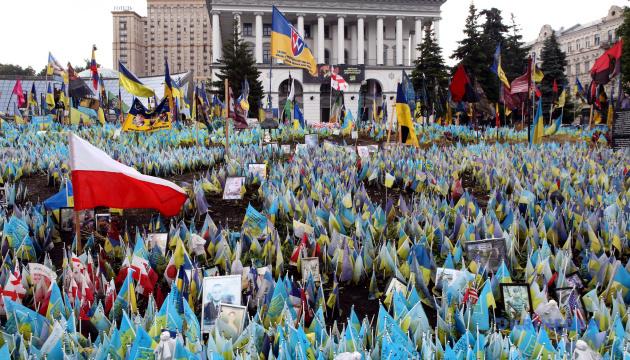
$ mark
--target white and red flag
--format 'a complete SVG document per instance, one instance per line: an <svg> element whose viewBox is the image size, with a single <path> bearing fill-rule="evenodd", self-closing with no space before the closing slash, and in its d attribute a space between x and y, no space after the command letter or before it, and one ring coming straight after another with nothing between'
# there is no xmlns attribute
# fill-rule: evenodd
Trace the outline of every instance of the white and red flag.
<svg viewBox="0 0 630 360"><path fill-rule="evenodd" d="M145 208L157 210L165 216L174 216L178 214L187 197L185 191L174 183L163 179L142 174L135 169L117 162L101 150L74 134L69 134L70 150L70 159L72 171L72 180L74 200L74 207L76 211L98 207L105 207L125 209L130 208Z"/></svg>
<svg viewBox="0 0 630 360"><path fill-rule="evenodd" d="M331 74L331 87L336 90L346 92L348 89L348 84L345 80L341 75L336 74L332 73L334 74Z"/></svg>

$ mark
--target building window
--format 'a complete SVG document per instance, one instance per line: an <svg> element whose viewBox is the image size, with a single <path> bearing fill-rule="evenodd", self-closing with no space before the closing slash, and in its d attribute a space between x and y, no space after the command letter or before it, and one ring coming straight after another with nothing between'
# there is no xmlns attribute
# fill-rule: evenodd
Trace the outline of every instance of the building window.
<svg viewBox="0 0 630 360"><path fill-rule="evenodd" d="M271 52L270 45L269 43L265 43L263 47L263 63L268 64L271 62Z"/></svg>
<svg viewBox="0 0 630 360"><path fill-rule="evenodd" d="M242 35L245 36L252 36L253 31L252 28L252 23L245 23L243 24Z"/></svg>
<svg viewBox="0 0 630 360"><path fill-rule="evenodd" d="M586 48L590 48L590 39L587 38L586 41Z"/></svg>
<svg viewBox="0 0 630 360"><path fill-rule="evenodd" d="M595 46L599 46L600 44L600 36L599 34L595 34L594 37L594 44Z"/></svg>
<svg viewBox="0 0 630 360"><path fill-rule="evenodd" d="M304 38L311 38L311 26L309 25L304 25Z"/></svg>
<svg viewBox="0 0 630 360"><path fill-rule="evenodd" d="M608 42L611 43L612 43L613 39L613 32L612 30L608 30Z"/></svg>
<svg viewBox="0 0 630 360"><path fill-rule="evenodd" d="M348 40L349 39L349 35L350 35L348 30L348 26L344 26L344 39Z"/></svg>
<svg viewBox="0 0 630 360"><path fill-rule="evenodd" d="M324 54L324 62L325 64L329 64L330 62L330 51L327 49L325 49Z"/></svg>
<svg viewBox="0 0 630 360"><path fill-rule="evenodd" d="M263 36L267 37L271 36L272 29L271 24L263 24Z"/></svg>
<svg viewBox="0 0 630 360"><path fill-rule="evenodd" d="M121 21L119 24L119 29L122 30L126 30L127 28L127 22L125 21Z"/></svg>
<svg viewBox="0 0 630 360"><path fill-rule="evenodd" d="M568 51L570 54L573 50L572 45L570 42L568 45Z"/></svg>
<svg viewBox="0 0 630 360"><path fill-rule="evenodd" d="M587 62L584 62L584 73L588 73L589 71L589 61L585 61Z"/></svg>
<svg viewBox="0 0 630 360"><path fill-rule="evenodd" d="M325 39L329 39L331 38L330 33L330 27L327 25L325 25L324 28L324 37Z"/></svg>

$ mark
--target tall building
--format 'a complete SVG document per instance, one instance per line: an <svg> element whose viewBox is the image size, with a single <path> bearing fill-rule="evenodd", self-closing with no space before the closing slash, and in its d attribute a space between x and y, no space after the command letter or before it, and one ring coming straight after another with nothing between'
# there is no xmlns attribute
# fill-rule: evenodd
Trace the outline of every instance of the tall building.
<svg viewBox="0 0 630 360"><path fill-rule="evenodd" d="M205 0L147 0L147 17L142 17L129 8L117 8L112 12L113 18L113 64L117 64L120 59L130 70L140 76L151 76L164 74L164 57L168 59L170 71L174 73L179 73L193 70L196 79L207 79L211 73L211 28Z"/></svg>
<svg viewBox="0 0 630 360"><path fill-rule="evenodd" d="M596 59L607 49L619 39L616 33L617 28L623 23L623 9L618 6L611 6L606 15L592 22L584 24L576 24L568 28L561 28L555 31L556 36L561 49L566 54L567 64L565 72L571 86L575 83L575 77L579 78L580 82L585 86L590 82L590 70ZM541 29L537 39L527 44L536 54L537 61L539 61L544 40L552 34L554 30L550 25L544 25Z"/></svg>
<svg viewBox="0 0 630 360"><path fill-rule="evenodd" d="M367 118L371 117L373 101L379 109L385 99L391 105L395 100L396 83L401 79L403 69L409 72L418 54L416 49L422 40L422 34L426 26L432 26L439 41L440 6L447 0L347 0L343 1L325 0L318 1L270 0L207 0L207 8L212 20L212 56L214 77L220 69L217 63L222 56L221 46L232 34L233 25L238 24L244 41L250 45L262 73L261 78L266 93L271 93L273 108L282 108L288 93L289 75L295 80L296 100L308 122L327 121L330 108L330 82L320 75L334 65L349 84L349 90L343 95L346 108ZM270 45L272 4L276 6L297 29L314 55L319 66L319 75L315 77L309 75L307 71L282 65L271 59ZM360 92L366 101L364 109L358 110Z"/></svg>

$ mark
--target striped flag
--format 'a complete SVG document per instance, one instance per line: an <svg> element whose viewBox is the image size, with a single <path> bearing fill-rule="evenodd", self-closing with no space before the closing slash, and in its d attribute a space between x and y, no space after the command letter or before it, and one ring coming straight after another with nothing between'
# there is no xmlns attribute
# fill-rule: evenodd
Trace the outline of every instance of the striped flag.
<svg viewBox="0 0 630 360"><path fill-rule="evenodd" d="M478 300L479 296L478 295L478 291L473 287L469 286L466 290L463 297L463 303L470 303L471 305L475 305Z"/></svg>

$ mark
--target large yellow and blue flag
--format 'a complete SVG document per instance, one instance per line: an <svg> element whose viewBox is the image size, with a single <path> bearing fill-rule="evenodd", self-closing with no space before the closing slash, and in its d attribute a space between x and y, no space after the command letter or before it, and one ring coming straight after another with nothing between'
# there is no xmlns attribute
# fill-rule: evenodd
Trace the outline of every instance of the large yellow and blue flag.
<svg viewBox="0 0 630 360"><path fill-rule="evenodd" d="M544 125L543 120L542 105L541 100L538 100L537 110L534 119L534 123L531 127L530 140L530 144L539 144L542 142L542 138L544 134Z"/></svg>
<svg viewBox="0 0 630 360"><path fill-rule="evenodd" d="M494 62L492 66L491 67L491 71L495 73L507 89L510 89L510 84L501 65L501 47L500 43L498 43L496 48L494 56Z"/></svg>
<svg viewBox="0 0 630 360"><path fill-rule="evenodd" d="M286 65L306 69L313 76L317 75L317 64L313 55L301 36L295 28L290 24L282 13L273 5L272 25L271 46L272 57L282 60Z"/></svg>
<svg viewBox="0 0 630 360"><path fill-rule="evenodd" d="M147 87L130 71L119 61L119 82L122 87L128 92L133 95L139 97L151 97L155 96L155 92L151 89Z"/></svg>
<svg viewBox="0 0 630 360"><path fill-rule="evenodd" d="M173 86L173 82L170 75L169 70L168 61L165 56L165 74L164 91L164 95L168 100L169 109L174 115L176 110L174 96L175 94Z"/></svg>
<svg viewBox="0 0 630 360"><path fill-rule="evenodd" d="M416 137L414 125L411 116L411 111L408 104L405 92L403 88L400 82L397 89L396 108L396 112L398 121L401 131L401 139L402 143L412 145L416 147L419 145L417 137Z"/></svg>

